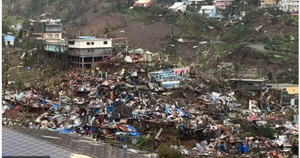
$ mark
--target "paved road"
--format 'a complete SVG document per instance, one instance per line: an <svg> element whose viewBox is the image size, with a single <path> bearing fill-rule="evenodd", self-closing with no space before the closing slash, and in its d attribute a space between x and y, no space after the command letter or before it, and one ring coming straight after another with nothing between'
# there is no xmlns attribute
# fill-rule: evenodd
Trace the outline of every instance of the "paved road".
<svg viewBox="0 0 300 158"><path fill-rule="evenodd" d="M112 146L108 144L100 144L95 142L95 141L83 138L75 135L58 133L59 132L54 132L42 130L31 129L19 127L3 127L3 131L4 133L10 130L5 129L6 128L34 138L42 141L48 143L52 144L58 147L70 152L71 153L75 153L82 154L93 157L104 158L143 158L144 156L139 154L133 153L126 151L123 149ZM6 139L7 141L10 139Z"/></svg>

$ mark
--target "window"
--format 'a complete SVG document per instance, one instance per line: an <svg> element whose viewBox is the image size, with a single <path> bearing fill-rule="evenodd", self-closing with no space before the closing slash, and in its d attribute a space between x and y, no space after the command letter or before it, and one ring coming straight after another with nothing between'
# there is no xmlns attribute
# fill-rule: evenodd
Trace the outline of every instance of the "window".
<svg viewBox="0 0 300 158"><path fill-rule="evenodd" d="M90 49L88 49L88 52L90 52Z"/></svg>
<svg viewBox="0 0 300 158"><path fill-rule="evenodd" d="M105 45L109 43L106 41L103 42Z"/></svg>
<svg viewBox="0 0 300 158"><path fill-rule="evenodd" d="M70 45L74 45L75 43L75 41L68 41L69 46Z"/></svg>
<svg viewBox="0 0 300 158"><path fill-rule="evenodd" d="M90 49L91 52L94 52L94 49Z"/></svg>
<svg viewBox="0 0 300 158"><path fill-rule="evenodd" d="M94 45L94 42L91 42L91 45Z"/></svg>
<svg viewBox="0 0 300 158"><path fill-rule="evenodd" d="M259 85L259 83L254 83L254 86L258 87Z"/></svg>
<svg viewBox="0 0 300 158"><path fill-rule="evenodd" d="M87 45L90 45L90 42L87 42Z"/></svg>
<svg viewBox="0 0 300 158"><path fill-rule="evenodd" d="M252 86L253 84L252 83L248 83L248 86Z"/></svg>
<svg viewBox="0 0 300 158"><path fill-rule="evenodd" d="M55 34L55 37L58 38L59 38L59 34Z"/></svg>

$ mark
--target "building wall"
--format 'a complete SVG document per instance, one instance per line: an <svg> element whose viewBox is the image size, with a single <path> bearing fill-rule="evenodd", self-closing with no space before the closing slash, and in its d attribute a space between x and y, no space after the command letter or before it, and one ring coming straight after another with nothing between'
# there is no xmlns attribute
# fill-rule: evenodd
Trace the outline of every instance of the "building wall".
<svg viewBox="0 0 300 158"><path fill-rule="evenodd" d="M46 40L57 40L62 39L62 33L44 33L43 35L43 39Z"/></svg>
<svg viewBox="0 0 300 158"><path fill-rule="evenodd" d="M32 33L43 33L44 31L44 23L38 22L24 22L23 25L23 29L30 31Z"/></svg>
<svg viewBox="0 0 300 158"><path fill-rule="evenodd" d="M299 1L297 0L281 0L279 3L279 5L280 9L286 12L294 12L299 11Z"/></svg>
<svg viewBox="0 0 300 158"><path fill-rule="evenodd" d="M295 87L284 87L286 90L288 94L299 94L299 87L297 86L293 86Z"/></svg>
<svg viewBox="0 0 300 158"><path fill-rule="evenodd" d="M69 40L69 48L82 48L80 49L85 48L112 48L112 40L110 39L100 39L96 40L94 39L88 40L88 39L86 40ZM72 41L74 41L74 44L72 44Z"/></svg>
<svg viewBox="0 0 300 158"><path fill-rule="evenodd" d="M232 85L233 87L234 88L243 89L251 91L258 91L262 90L263 84L262 82L252 81L234 81Z"/></svg>
<svg viewBox="0 0 300 158"><path fill-rule="evenodd" d="M276 0L261 0L261 7L263 8L274 7L276 4Z"/></svg>
<svg viewBox="0 0 300 158"><path fill-rule="evenodd" d="M177 8L176 7L176 11L182 10L180 11L185 12L186 12L186 5L183 5L181 6Z"/></svg>
<svg viewBox="0 0 300 158"><path fill-rule="evenodd" d="M106 56L111 55L112 49L110 48L104 48L104 49L102 48L88 49L89 48L85 49L74 49L70 48L69 51L70 55L74 56L91 57Z"/></svg>

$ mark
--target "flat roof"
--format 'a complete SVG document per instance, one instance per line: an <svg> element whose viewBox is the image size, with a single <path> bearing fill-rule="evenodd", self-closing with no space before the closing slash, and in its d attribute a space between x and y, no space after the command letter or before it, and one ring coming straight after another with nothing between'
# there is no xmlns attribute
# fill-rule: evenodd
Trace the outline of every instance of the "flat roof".
<svg viewBox="0 0 300 158"><path fill-rule="evenodd" d="M68 41L104 41L107 40L105 41L109 40L113 40L113 39L99 38L87 38L83 39L68 39Z"/></svg>
<svg viewBox="0 0 300 158"><path fill-rule="evenodd" d="M263 82L266 80L264 79L242 79L234 78L232 79L228 79L231 81L252 81L259 82Z"/></svg>
<svg viewBox="0 0 300 158"><path fill-rule="evenodd" d="M271 84L267 84L273 87L293 87L297 86L298 88L298 84L282 83L276 83L278 84L275 83Z"/></svg>

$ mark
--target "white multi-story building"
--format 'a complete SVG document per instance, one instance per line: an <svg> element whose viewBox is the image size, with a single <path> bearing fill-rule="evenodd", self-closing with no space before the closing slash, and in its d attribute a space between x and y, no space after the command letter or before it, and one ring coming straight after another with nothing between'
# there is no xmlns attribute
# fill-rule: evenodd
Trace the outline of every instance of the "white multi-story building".
<svg viewBox="0 0 300 158"><path fill-rule="evenodd" d="M281 0L279 3L279 7L282 11L287 12L295 12L299 11L299 0Z"/></svg>
<svg viewBox="0 0 300 158"><path fill-rule="evenodd" d="M106 57L112 54L112 39L98 38L83 36L82 36L78 38L80 39L69 39L68 41L69 59L71 60L72 66L90 68L94 62L97 62L102 60Z"/></svg>

